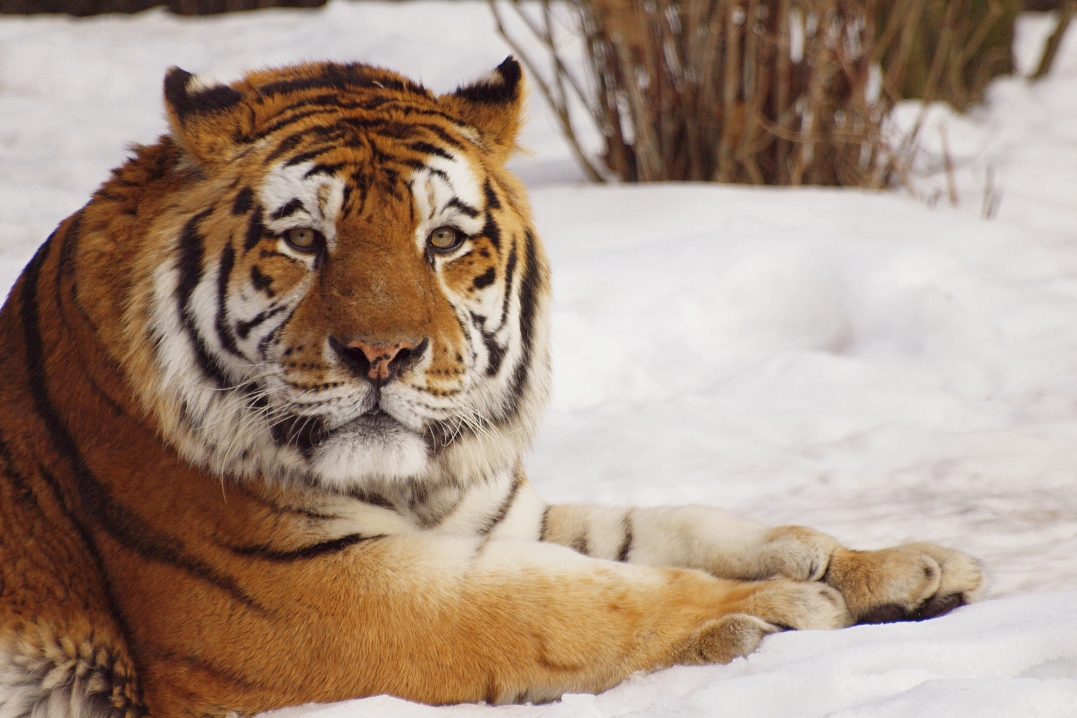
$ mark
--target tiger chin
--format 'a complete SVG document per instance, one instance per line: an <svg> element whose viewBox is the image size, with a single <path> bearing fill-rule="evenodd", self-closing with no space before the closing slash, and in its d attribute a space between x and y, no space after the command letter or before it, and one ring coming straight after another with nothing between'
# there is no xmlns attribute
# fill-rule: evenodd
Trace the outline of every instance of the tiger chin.
<svg viewBox="0 0 1077 718"><path fill-rule="evenodd" d="M366 65L318 63L252 73L231 85L214 84L173 68L163 83L170 133L134 154L35 254L0 313L0 670L0 718L246 715L284 706L385 694L428 703L546 701L568 692L603 691L638 671L733 660L776 631L928 617L981 597L986 582L974 559L928 543L857 552L808 527L766 527L708 507L640 508L547 504L531 489L521 463L549 393L549 269L520 183L504 167L515 148L524 92L519 63L510 58L481 80L440 96L394 73Z"/></svg>

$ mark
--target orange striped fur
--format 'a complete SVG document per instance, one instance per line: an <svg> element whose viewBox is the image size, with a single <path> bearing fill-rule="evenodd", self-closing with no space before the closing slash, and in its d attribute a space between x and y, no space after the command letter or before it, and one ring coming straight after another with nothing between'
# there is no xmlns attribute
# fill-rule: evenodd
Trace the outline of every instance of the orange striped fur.
<svg viewBox="0 0 1077 718"><path fill-rule="evenodd" d="M248 715L282 706L386 693L429 703L550 700L567 691L601 691L634 672L683 663L725 662L749 652L771 631L934 615L981 595L984 577L969 556L928 544L857 553L808 528L761 526L706 507L635 509L546 504L532 491L521 466L548 393L548 270L521 185L503 166L515 148L523 95L521 67L510 58L482 80L440 97L394 73L362 65L312 64L253 73L232 85L215 85L173 68L164 83L171 133L134 154L37 252L0 313L0 621L0 718L112 718Z"/></svg>

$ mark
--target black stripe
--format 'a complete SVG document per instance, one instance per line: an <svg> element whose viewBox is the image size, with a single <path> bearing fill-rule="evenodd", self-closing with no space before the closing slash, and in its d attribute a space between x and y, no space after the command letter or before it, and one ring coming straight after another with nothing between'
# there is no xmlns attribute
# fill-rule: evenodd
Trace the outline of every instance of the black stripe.
<svg viewBox="0 0 1077 718"><path fill-rule="evenodd" d="M427 504L430 495L431 487L424 483L420 482L412 482L407 485L410 493L407 499L409 510L414 511L418 506Z"/></svg>
<svg viewBox="0 0 1077 718"><path fill-rule="evenodd" d="M346 136L353 135L356 129L370 130L385 123L385 119L375 118L340 117L331 124L310 126L298 130L283 138L267 158L265 162L272 162L281 156L297 148L306 138L311 137L322 141L321 147L315 150L315 156L337 149L342 145L347 146ZM296 163L293 157L289 162L289 166Z"/></svg>
<svg viewBox="0 0 1077 718"><path fill-rule="evenodd" d="M518 400L522 397L528 381L534 336L534 323L537 306L540 275L540 269L537 265L536 241L529 229L526 233L527 243L526 250L527 266L520 282L520 311L519 322L521 341L521 356L514 373L511 392L514 398L509 413L514 416L518 408Z"/></svg>
<svg viewBox="0 0 1077 718"><path fill-rule="evenodd" d="M249 220L244 242L244 252L248 252L260 243L265 233L265 228L263 222L263 209L258 205Z"/></svg>
<svg viewBox="0 0 1077 718"><path fill-rule="evenodd" d="M391 76L374 68L356 63L342 64L328 63L323 66L322 76L270 82L257 88L258 95L269 96L319 89L338 91L346 91L352 88L378 89L413 94L432 101L432 95L428 90L407 80Z"/></svg>
<svg viewBox="0 0 1077 718"><path fill-rule="evenodd" d="M403 115L411 121L412 115L418 115L426 117L435 117L446 121L456 127L461 124L459 118L450 115L444 112L423 107L401 103L397 103L399 106Z"/></svg>
<svg viewBox="0 0 1077 718"><path fill-rule="evenodd" d="M75 269L75 258L83 214L79 213L72 218L67 225L60 240L60 250L56 275L55 287L56 305L59 311L61 321L66 324L66 319L63 311L62 284L64 279L70 279L72 303L79 307L76 290Z"/></svg>
<svg viewBox="0 0 1077 718"><path fill-rule="evenodd" d="M79 242L81 238L82 213L74 215L63 232L55 285L56 302L58 314L62 323L67 326L67 317L63 300L62 282L65 278L69 280L69 296L71 304L75 307L84 322L90 327L92 331L97 332L98 328L79 298L76 257Z"/></svg>
<svg viewBox="0 0 1077 718"><path fill-rule="evenodd" d="M252 329L258 326L286 309L286 305L280 305L272 309L263 311L250 320L242 321L238 322L236 326L236 333L241 340L246 340Z"/></svg>
<svg viewBox="0 0 1077 718"><path fill-rule="evenodd" d="M498 525L505 519L514 502L523 483L523 473L518 469L508 493L493 515L487 521L483 527L479 529L479 535L484 536L488 536L493 530Z"/></svg>
<svg viewBox="0 0 1077 718"><path fill-rule="evenodd" d="M452 207L457 209L466 215L473 218L478 217L480 211L469 205L458 198L454 197L448 204L449 207Z"/></svg>
<svg viewBox="0 0 1077 718"><path fill-rule="evenodd" d="M260 360L265 361L266 357L266 352L270 343L281 333L294 316L298 308L298 304L285 320L262 338L258 346L258 356Z"/></svg>
<svg viewBox="0 0 1077 718"><path fill-rule="evenodd" d="M231 209L231 213L236 216L246 214L253 207L253 190L249 187L245 187L237 193Z"/></svg>
<svg viewBox="0 0 1077 718"><path fill-rule="evenodd" d="M338 149L337 144L331 144L301 153L290 158L284 165L284 167L290 167L301 164L305 162L314 160L321 156Z"/></svg>
<svg viewBox="0 0 1077 718"><path fill-rule="evenodd" d="M495 248L500 249L501 235L500 229L495 220L492 213L488 211L483 229L482 228L481 234L489 239Z"/></svg>
<svg viewBox="0 0 1077 718"><path fill-rule="evenodd" d="M415 170L427 170L433 173L439 174L447 179L447 174L443 171L439 169L430 167L423 162L419 160L408 158L395 158L394 160L397 164L405 166ZM375 158L381 162L378 163L384 163L389 160L389 156L381 153Z"/></svg>
<svg viewBox="0 0 1077 718"><path fill-rule="evenodd" d="M49 491L53 502L77 533L94 566L92 572L101 578L108 613L115 619L125 645L134 646L134 635L121 611L112 585L105 570L103 559L90 531L71 507L66 493L52 474L39 472ZM43 383L45 370L41 348L41 341L37 320L36 307L28 308L27 303L37 301L31 294L31 289L36 289L41 267L52 243L55 231L36 253L24 271L22 288L18 296L26 338L35 337L36 351L31 352L28 340L26 348L27 370L32 392L37 379ZM11 455L5 443L3 450L7 477L15 483L21 497L37 506L38 498L25 476L16 469ZM26 324L27 316L32 316L34 323L32 327ZM140 690L135 699L140 702L142 698ZM56 444L56 436L50 436L52 443ZM46 430L50 423L46 420ZM146 714L140 710L139 715Z"/></svg>
<svg viewBox="0 0 1077 718"><path fill-rule="evenodd" d="M235 252L231 243L227 241L222 252L218 267L217 310L215 324L218 339L224 349L234 355L242 357L237 347L235 336L228 321L227 310L227 297L229 281L234 267L235 259Z"/></svg>
<svg viewBox="0 0 1077 718"><path fill-rule="evenodd" d="M494 281L496 277L496 271L494 267L489 267L484 273L473 280L473 287L476 289L482 289L491 285Z"/></svg>
<svg viewBox="0 0 1077 718"><path fill-rule="evenodd" d="M502 304L502 309L498 327L499 330L506 323L513 293L513 287L514 277L518 259L517 246L514 241L506 264Z"/></svg>
<svg viewBox="0 0 1077 718"><path fill-rule="evenodd" d="M623 520L622 525L624 532L624 538L618 552L617 560L620 562L627 562L633 546L634 536L633 531L632 512L630 509L626 514Z"/></svg>
<svg viewBox="0 0 1077 718"><path fill-rule="evenodd" d="M449 145L458 149L463 149L464 145L460 140L452 136L442 128L438 126L424 123L416 123L416 127L424 129L430 132L436 136L442 141Z"/></svg>
<svg viewBox="0 0 1077 718"><path fill-rule="evenodd" d="M585 525L581 534L580 534L571 542L571 548L584 555L589 555L589 544L586 525Z"/></svg>
<svg viewBox="0 0 1077 718"><path fill-rule="evenodd" d="M502 206L493 188L491 181L487 179L484 184L485 206L485 210L489 212L496 209L500 209Z"/></svg>
<svg viewBox="0 0 1077 718"><path fill-rule="evenodd" d="M357 169L351 173L351 180L353 184L346 184L345 189L346 194L353 185L359 190L359 198L357 206L354 213L361 216L365 207L367 196L371 181L365 169Z"/></svg>
<svg viewBox="0 0 1077 718"><path fill-rule="evenodd" d="M400 199L400 193L398 185L399 181L399 177L397 172L391 169L383 168L382 173L382 178L384 179L385 185L394 199Z"/></svg>
<svg viewBox="0 0 1077 718"><path fill-rule="evenodd" d="M344 167L344 163L338 163L326 164L316 164L309 170L305 173L304 178L308 178L315 175L321 174L331 176L337 173L340 169Z"/></svg>
<svg viewBox="0 0 1077 718"><path fill-rule="evenodd" d="M442 169L427 166L420 163L414 166L415 169L426 169L431 174L439 177L447 183L451 184L449 176Z"/></svg>
<svg viewBox="0 0 1077 718"><path fill-rule="evenodd" d="M24 271L21 316L24 332L29 387L35 411L44 423L47 435L59 455L67 461L74 475L81 505L84 511L118 542L149 560L175 566L227 592L239 601L252 608L265 612L231 577L218 573L213 567L185 554L181 541L156 531L131 509L115 501L86 463L64 421L51 401L47 386L46 361L36 298L41 269L51 243L46 242ZM43 465L38 470L57 495L63 495L59 482ZM94 546L92 534L71 516L73 523L79 527L87 546Z"/></svg>
<svg viewBox="0 0 1077 718"><path fill-rule="evenodd" d="M229 547L233 552L240 556L251 557L276 562L288 562L312 559L342 551L361 543L386 537L383 535L365 536L361 534L350 534L340 538L309 545L297 549L285 550L275 549L265 545L259 545L244 547Z"/></svg>
<svg viewBox="0 0 1077 718"><path fill-rule="evenodd" d="M206 210L187 221L181 233L179 244L179 256L176 263L180 273L179 282L176 289L176 295L182 297L181 311L202 277L203 269L204 241L198 230L198 224L213 211Z"/></svg>
<svg viewBox="0 0 1077 718"><path fill-rule="evenodd" d="M306 416L292 414L276 420L270 427L270 434L275 443L282 447L293 446L303 457L309 461L314 451L329 435L322 416Z"/></svg>
<svg viewBox="0 0 1077 718"><path fill-rule="evenodd" d="M241 483L237 482L228 488L234 488L247 497L274 512L294 514L315 521L331 520L340 518L339 516L326 514L298 506L293 506L286 504L281 504Z"/></svg>
<svg viewBox="0 0 1077 718"><path fill-rule="evenodd" d="M270 298L274 297L275 293L272 289L272 278L261 272L257 265L252 265L250 272L251 281L256 290L263 292Z"/></svg>
<svg viewBox="0 0 1077 718"><path fill-rule="evenodd" d="M101 577L109 615L115 619L126 646L134 645L134 635L119 607L112 584L108 579L103 559L90 531L69 504L68 497L51 474L41 474L56 506L76 531L95 568L94 575ZM55 230L37 252L25 269L22 276L23 283L17 300L21 302L20 313L23 319L24 333L35 335L38 349L34 354L36 359L31 361L31 353L28 342L26 350L28 376L32 389L36 376L39 372L43 383L45 370L41 349L41 340L37 320L36 307L27 308L26 303L36 301L36 297L31 297L31 290L36 288L40 270L56 234ZM7 466L9 479L16 480L18 475L13 464ZM26 326L27 314L32 314L34 321L33 328ZM140 690L135 700L142 701ZM145 715L144 710L139 710L139 715ZM32 490L27 484L26 489Z"/></svg>
<svg viewBox="0 0 1077 718"><path fill-rule="evenodd" d="M311 133L310 128L299 131L282 139L275 149L270 154L266 159L266 162L272 162L280 156L296 148L301 142L304 136Z"/></svg>
<svg viewBox="0 0 1077 718"><path fill-rule="evenodd" d="M395 505L383 496L377 493L358 489L349 492L348 496L361 502L388 509L395 510Z"/></svg>
<svg viewBox="0 0 1077 718"><path fill-rule="evenodd" d="M473 327L479 332L488 354L488 362L485 372L487 376L495 376L499 371L504 359L506 349L497 343L495 335L485 331L484 326L486 318L471 311L470 316Z"/></svg>
<svg viewBox="0 0 1077 718"><path fill-rule="evenodd" d="M540 523L540 528L539 541L545 541L547 537L549 516L553 506L547 505L543 511Z"/></svg>
<svg viewBox="0 0 1077 718"><path fill-rule="evenodd" d="M284 109L278 114L282 114L294 108L297 109L302 106L306 105L310 105L309 109L299 112L297 112L266 127L248 138L252 142L261 139L303 119L321 114L326 114L333 113L335 108L328 105L315 106L314 103L300 103Z"/></svg>
<svg viewBox="0 0 1077 718"><path fill-rule="evenodd" d="M208 209L191 218L185 225L180 238L177 264L180 276L176 289L177 310L195 356L196 363L205 377L213 381L220 387L228 386L229 382L220 364L210 353L204 339L198 331L191 302L191 298L203 275L204 240L198 229L200 222L214 210Z"/></svg>
<svg viewBox="0 0 1077 718"><path fill-rule="evenodd" d="M441 148L427 142L420 141L408 145L409 148L420 153L437 156L445 159L454 160L453 156Z"/></svg>
<svg viewBox="0 0 1077 718"><path fill-rule="evenodd" d="M480 333L490 358L485 371L486 375L492 377L497 375L502 365L507 349L496 342L494 333L487 333L484 327L485 318L472 313L471 315L473 322ZM499 330L505 325L513 293L512 285L517 263L517 254L515 243L511 249L506 265L506 274L504 282L501 317L495 332Z"/></svg>
<svg viewBox="0 0 1077 718"><path fill-rule="evenodd" d="M272 213L270 218L277 220L288 217L296 213L297 211L306 209L302 201L297 198L293 198Z"/></svg>

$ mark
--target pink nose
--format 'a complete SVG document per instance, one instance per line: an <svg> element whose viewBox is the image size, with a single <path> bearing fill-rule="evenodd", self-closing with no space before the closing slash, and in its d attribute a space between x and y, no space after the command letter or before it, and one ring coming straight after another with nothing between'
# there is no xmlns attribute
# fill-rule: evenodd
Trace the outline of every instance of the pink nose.
<svg viewBox="0 0 1077 718"><path fill-rule="evenodd" d="M382 345L356 340L346 345L349 349L361 351L369 363L367 377L378 383L383 383L388 380L395 371L394 361L401 357L402 352L406 357L416 348L417 342L402 340L390 345Z"/></svg>

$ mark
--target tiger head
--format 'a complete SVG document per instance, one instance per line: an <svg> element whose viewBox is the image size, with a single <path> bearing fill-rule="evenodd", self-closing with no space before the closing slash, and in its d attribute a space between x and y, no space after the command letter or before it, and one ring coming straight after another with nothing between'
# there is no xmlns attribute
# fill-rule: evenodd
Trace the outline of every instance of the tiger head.
<svg viewBox="0 0 1077 718"><path fill-rule="evenodd" d="M515 148L523 95L521 66L511 57L482 80L441 97L394 73L364 65L321 63L257 72L229 85L208 83L175 67L165 79L165 102L177 155L172 190L157 200L162 210L146 225L133 283L142 285L124 309L123 365L141 402L156 419L163 437L188 460L222 475L298 482L344 492L379 482L442 480L466 481L514 469L531 438L548 393L547 311L548 271L521 185L503 166Z"/></svg>

